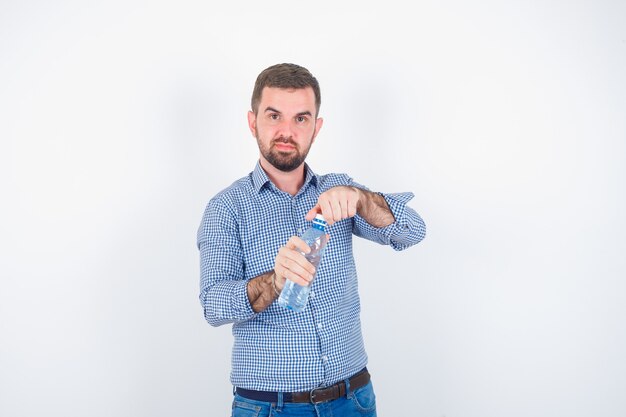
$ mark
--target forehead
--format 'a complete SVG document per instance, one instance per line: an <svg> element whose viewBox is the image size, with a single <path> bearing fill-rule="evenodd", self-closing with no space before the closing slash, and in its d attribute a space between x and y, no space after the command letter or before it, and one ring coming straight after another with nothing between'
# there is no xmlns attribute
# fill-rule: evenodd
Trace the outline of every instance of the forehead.
<svg viewBox="0 0 626 417"><path fill-rule="evenodd" d="M308 111L315 115L315 95L313 89L309 87L297 89L287 89L271 87L265 87L262 92L259 111L265 111L266 107L271 107L282 112L292 111L297 112Z"/></svg>

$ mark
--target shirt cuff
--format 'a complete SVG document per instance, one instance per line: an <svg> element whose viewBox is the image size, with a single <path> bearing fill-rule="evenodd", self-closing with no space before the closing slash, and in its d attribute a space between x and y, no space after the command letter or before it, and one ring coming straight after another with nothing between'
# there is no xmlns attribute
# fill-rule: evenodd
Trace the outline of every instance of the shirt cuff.
<svg viewBox="0 0 626 417"><path fill-rule="evenodd" d="M205 302L205 314L207 321L213 325L220 325L230 323L234 323L248 320L258 315L253 310L248 297L247 288L248 280L234 280L232 281L223 281L213 286L206 295Z"/></svg>
<svg viewBox="0 0 626 417"><path fill-rule="evenodd" d="M394 217L395 221L391 224L381 228L377 228L369 224L360 216L355 216L357 227L361 232L360 234L364 237L377 242L390 245L396 250L402 250L418 242L423 238L425 230L422 220L416 212L406 205L415 195L410 192L402 193L379 193L385 200Z"/></svg>
<svg viewBox="0 0 626 417"><path fill-rule="evenodd" d="M400 193L381 194L387 203L394 217L395 222L385 228L389 238L393 238L400 239L404 236L409 234L411 230L411 225L406 215L406 205L415 195L411 192L406 192Z"/></svg>

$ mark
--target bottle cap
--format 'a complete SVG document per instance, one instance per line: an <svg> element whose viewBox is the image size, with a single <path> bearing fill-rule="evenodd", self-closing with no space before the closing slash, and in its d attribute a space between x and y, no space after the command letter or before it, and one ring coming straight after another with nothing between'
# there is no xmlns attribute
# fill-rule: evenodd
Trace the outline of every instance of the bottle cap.
<svg viewBox="0 0 626 417"><path fill-rule="evenodd" d="M320 224L325 226L327 224L323 215L321 214L316 214L316 215L313 221L315 223Z"/></svg>

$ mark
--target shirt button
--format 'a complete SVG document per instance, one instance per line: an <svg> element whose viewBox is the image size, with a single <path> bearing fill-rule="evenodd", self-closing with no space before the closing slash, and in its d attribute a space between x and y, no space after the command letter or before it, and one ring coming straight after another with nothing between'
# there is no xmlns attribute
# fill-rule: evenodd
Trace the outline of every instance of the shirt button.
<svg viewBox="0 0 626 417"><path fill-rule="evenodd" d="M329 360L328 356L324 355L325 356L321 356L323 357L321 358L323 362L328 362L328 358Z"/></svg>
<svg viewBox="0 0 626 417"><path fill-rule="evenodd" d="M317 326L319 329L323 329L323 327L324 327L322 323L318 323Z"/></svg>
<svg viewBox="0 0 626 417"><path fill-rule="evenodd" d="M302 228L298 228L297 231L298 234L302 234Z"/></svg>
<svg viewBox="0 0 626 417"><path fill-rule="evenodd" d="M314 291L310 291L310 295L309 296L310 298L314 298L315 296L315 295Z"/></svg>

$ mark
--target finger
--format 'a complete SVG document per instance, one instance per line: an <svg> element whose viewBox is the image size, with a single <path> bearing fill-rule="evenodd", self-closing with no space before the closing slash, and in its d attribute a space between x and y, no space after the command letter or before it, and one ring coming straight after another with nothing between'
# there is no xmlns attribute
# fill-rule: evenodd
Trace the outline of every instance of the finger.
<svg viewBox="0 0 626 417"><path fill-rule="evenodd" d="M340 201L342 219L345 219L352 216L349 216L349 211L350 203L349 196L346 196L345 200Z"/></svg>
<svg viewBox="0 0 626 417"><path fill-rule="evenodd" d="M307 285L313 278L315 271L314 267L302 254L292 251L286 251L280 253L276 260L275 270L279 275L295 282L301 285Z"/></svg>
<svg viewBox="0 0 626 417"><path fill-rule="evenodd" d="M315 268L300 251L284 247L280 249L275 261L276 264L279 265L285 269L290 270L306 278L304 272L311 274L315 274ZM310 248L307 244L307 248L310 252Z"/></svg>
<svg viewBox="0 0 626 417"><path fill-rule="evenodd" d="M306 214L305 219L305 220L310 221L314 219L317 213L318 215L321 211L319 204L317 204Z"/></svg>
<svg viewBox="0 0 626 417"><path fill-rule="evenodd" d="M347 214L348 216L346 217L350 218L354 217L357 213L357 204L356 200L350 200L348 203Z"/></svg>
<svg viewBox="0 0 626 417"><path fill-rule="evenodd" d="M356 188L352 188L353 193L350 194L348 211L348 215L350 218L354 217L357 213L357 209L359 198L359 192Z"/></svg>
<svg viewBox="0 0 626 417"><path fill-rule="evenodd" d="M330 202L331 208L332 206L333 218L334 222L337 222L343 219L342 216L342 210L341 203L339 198L335 198Z"/></svg>
<svg viewBox="0 0 626 417"><path fill-rule="evenodd" d="M317 203L320 205L321 212L325 219L328 225L330 226L335 222L333 212L333 208L330 202L326 199L325 199Z"/></svg>
<svg viewBox="0 0 626 417"><path fill-rule="evenodd" d="M298 275L291 271L286 270L283 274L282 274L285 280L289 280L301 286L308 286L311 280L310 279L308 280Z"/></svg>
<svg viewBox="0 0 626 417"><path fill-rule="evenodd" d="M300 252L309 253L311 249L310 248L309 246L304 240L297 236L292 236L289 240L286 245L286 248L293 250L299 251Z"/></svg>

